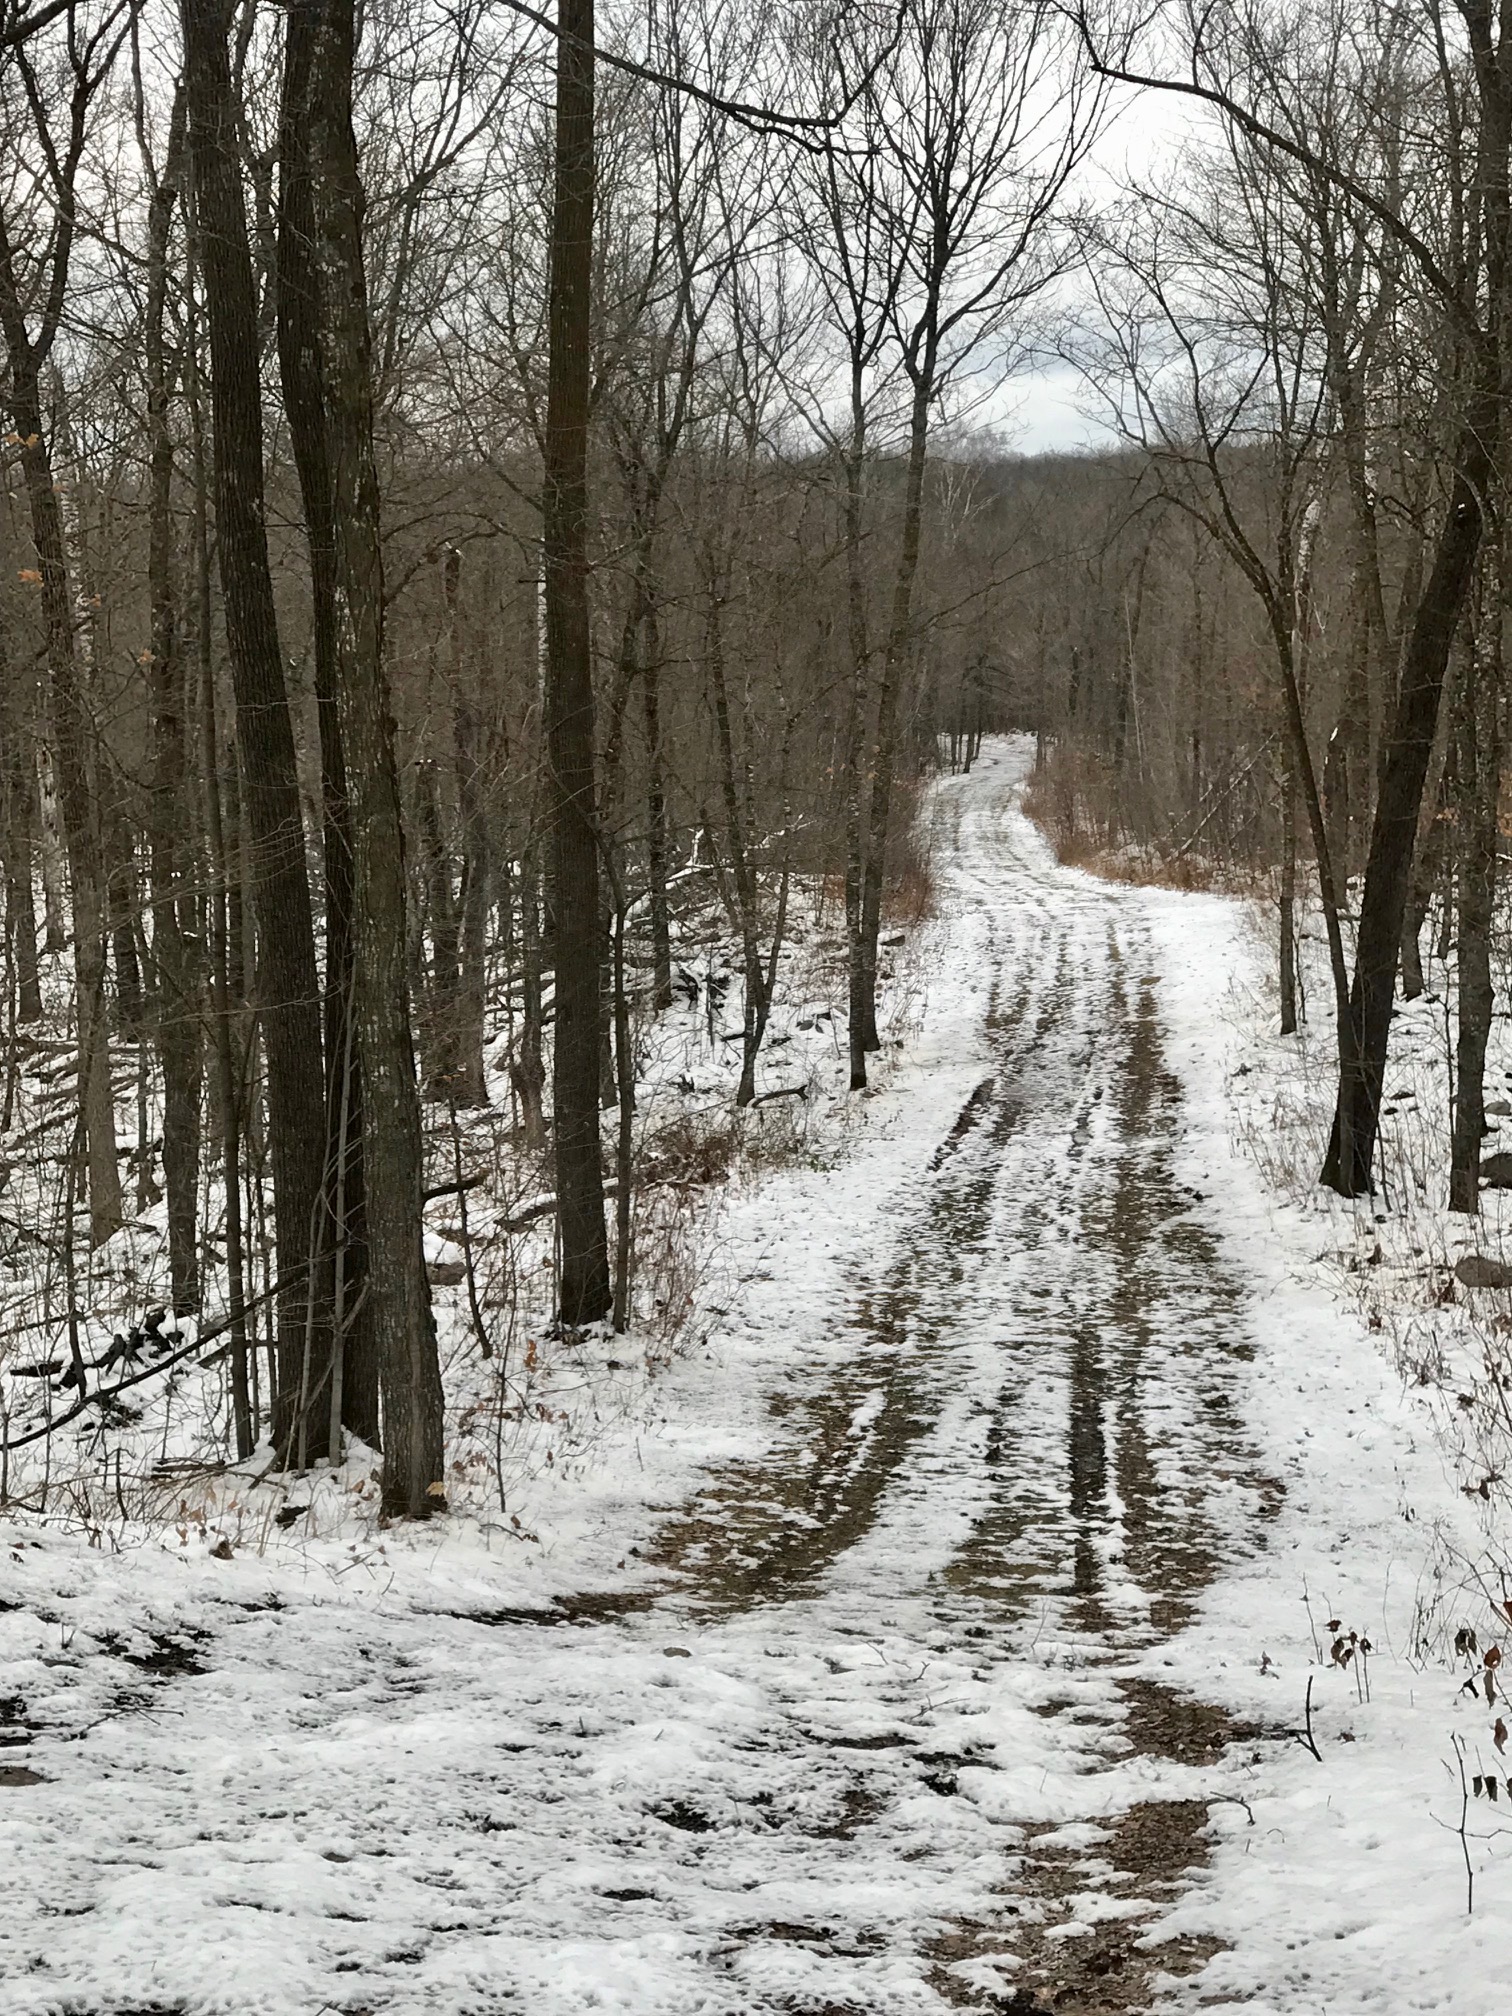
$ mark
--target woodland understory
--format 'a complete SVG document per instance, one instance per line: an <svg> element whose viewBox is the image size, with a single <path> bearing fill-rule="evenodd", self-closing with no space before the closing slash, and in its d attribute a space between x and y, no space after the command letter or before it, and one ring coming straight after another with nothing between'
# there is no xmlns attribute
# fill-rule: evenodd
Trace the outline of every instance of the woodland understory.
<svg viewBox="0 0 1512 2016"><path fill-rule="evenodd" d="M355 11L348 0L283 9L68 0L0 20L0 97L9 155L0 208L6 483L0 613L5 931L0 1502L85 1523L190 1502L172 1479L230 1463L242 1477L351 1471L391 1515L442 1511L482 1465L499 1500L508 1421L537 1410L537 1355L605 1326L654 1356L681 1334L706 1197L734 1165L802 1150L817 1097L864 1092L885 1039L898 920L928 909L927 873L909 836L918 782L941 760L967 763L1017 674L988 662L1011 551L1032 507L999 457L955 438L986 348L1018 357L1026 314L1066 261L1063 195L1093 130L1097 97L1066 23L991 7L796 12L776 23L676 4L597 32L583 0L549 22L509 9ZM1056 83L1054 132L1026 132L1027 107ZM447 1454L462 1421L484 1453Z"/></svg>
<svg viewBox="0 0 1512 2016"><path fill-rule="evenodd" d="M657 1373L697 1342L699 1324L741 1291L720 1260L719 1217L772 1167L824 1167L844 1152L853 1120L845 1039L845 926L837 891L795 888L771 994L770 1031L752 1103L736 1108L741 1016L737 942L705 876L687 878L672 915L679 987L671 1009L636 1022L637 1098L632 1142L634 1303L624 1328L565 1329L556 1319L558 1266L549 1152L527 1138L509 1068L518 1032L506 992L488 992L482 1105L429 1101L424 1112L424 1250L445 1391L446 1509L480 1528L531 1541L514 1512L524 1485L548 1467L565 1478L593 1461L600 1435L655 1420ZM262 1553L282 1539L373 1537L383 1524L380 1451L348 1434L336 1458L283 1463L268 1434L237 1461L232 1357L208 1316L171 1315L165 1211L150 1181L162 1105L149 1054L123 1052L116 1086L128 1181L148 1170L125 1226L108 1242L66 1265L66 1164L72 1115L68 1043L36 1038L14 1070L4 1227L12 1243L4 1265L6 1449L0 1495L9 1514L111 1549L144 1532L175 1532L181 1546ZM923 982L910 938L928 914L928 857L910 846L911 873L890 900L882 941L880 1066L913 1027ZM254 1418L265 1419L274 1254L254 1158L245 1174L249 1380ZM206 1304L225 1306L226 1198L210 1165L199 1202ZM66 1377L70 1308L85 1361L114 1358L88 1380L91 1406L60 1422L78 1403ZM66 1025L66 954L43 960L45 996Z"/></svg>

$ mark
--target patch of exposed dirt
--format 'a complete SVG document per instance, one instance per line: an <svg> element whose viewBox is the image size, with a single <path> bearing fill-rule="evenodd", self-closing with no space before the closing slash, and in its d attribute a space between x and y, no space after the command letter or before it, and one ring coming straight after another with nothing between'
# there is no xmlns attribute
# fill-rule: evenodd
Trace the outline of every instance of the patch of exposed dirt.
<svg viewBox="0 0 1512 2016"><path fill-rule="evenodd" d="M149 1634L149 1645L146 1651L128 1651L124 1640L114 1634L104 1634L99 1641L103 1650L144 1673L164 1679L187 1677L203 1674L207 1669L199 1653L199 1647L207 1641L209 1633L201 1629L185 1627L175 1632L153 1632Z"/></svg>
<svg viewBox="0 0 1512 2016"><path fill-rule="evenodd" d="M20 1696L0 1696L0 1750L28 1747L38 1732L37 1727L27 1719L27 1703Z"/></svg>
<svg viewBox="0 0 1512 2016"><path fill-rule="evenodd" d="M718 1609L790 1600L807 1592L816 1576L871 1528L886 1488L928 1428L939 1404L917 1360L875 1352L840 1374L828 1390L794 1401L784 1413L798 1432L784 1438L779 1460L723 1466L697 1503L662 1528L650 1561L685 1578L696 1605ZM854 1428L858 1409L880 1390L881 1405L860 1434Z"/></svg>
<svg viewBox="0 0 1512 2016"><path fill-rule="evenodd" d="M1054 1841L1055 1828L1033 1829L997 1923L963 1922L943 1937L932 1951L934 1988L952 2005L1020 2016L1127 2016L1150 2008L1155 1977L1194 1974L1223 1947L1219 1940L1187 1935L1152 1939L1149 1928L1167 1902L1182 1894L1207 1858L1205 1834L1213 1801L1199 1798L1146 1801L1098 1823L1098 1840L1090 1846L1069 1847ZM1213 1766L1230 1746L1274 1733L1236 1720L1220 1707L1183 1697L1144 1676L1127 1676L1116 1681L1126 1712L1120 1728L1134 1751L1196 1768ZM1068 1934L1075 1920L1074 1899L1091 1891L1138 1906L1128 1914ZM995 1960L1014 1978L1012 1997L981 1988L950 1970L962 1960ZM1069 1704L1054 1701L1041 1712L1062 1713Z"/></svg>
<svg viewBox="0 0 1512 2016"><path fill-rule="evenodd" d="M1126 1710L1123 1731L1137 1753L1163 1757L1180 1764L1201 1767L1215 1764L1231 1744L1255 1740L1270 1733L1257 1724L1237 1721L1223 1709L1176 1694L1156 1681L1140 1676L1122 1676L1116 1682Z"/></svg>
<svg viewBox="0 0 1512 2016"><path fill-rule="evenodd" d="M642 1613L655 1607L660 1591L643 1589L628 1591L593 1591L557 1596L545 1605L504 1607L485 1611L444 1611L432 1613L492 1628L582 1626L614 1622L625 1616Z"/></svg>
<svg viewBox="0 0 1512 2016"><path fill-rule="evenodd" d="M963 1922L935 1943L932 1986L952 2006L996 2012L996 2016L1129 2016L1150 2008L1156 1974L1180 1977L1198 1971L1223 1946L1221 1941L1188 1935L1152 1939L1147 1928L1165 1903L1187 1888L1192 1871L1204 1861L1209 1804L1201 1799L1144 1802L1099 1826L1100 1839L1091 1849L1029 1842L1001 1923ZM1074 1900L1090 1891L1129 1899L1129 1914L1089 1924L1074 1917ZM978 1987L953 1969L969 1960L995 1961L1014 1980L1010 1991Z"/></svg>

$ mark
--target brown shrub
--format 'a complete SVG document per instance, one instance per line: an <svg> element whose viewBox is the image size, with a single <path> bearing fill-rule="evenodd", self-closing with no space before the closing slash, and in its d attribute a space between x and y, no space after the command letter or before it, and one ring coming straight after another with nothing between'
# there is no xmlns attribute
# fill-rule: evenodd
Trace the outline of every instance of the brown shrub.
<svg viewBox="0 0 1512 2016"><path fill-rule="evenodd" d="M894 787L894 838L889 848L887 881L884 891L884 913L887 923L901 928L917 926L937 915L937 893L932 864L932 836L928 822L921 815L922 786L913 780Z"/></svg>
<svg viewBox="0 0 1512 2016"><path fill-rule="evenodd" d="M683 1110L675 1112L658 1128L646 1144L638 1174L640 1183L708 1185L726 1182L738 1144L738 1129L733 1115L723 1106L713 1110Z"/></svg>
<svg viewBox="0 0 1512 2016"><path fill-rule="evenodd" d="M1053 750L1025 784L1023 809L1045 835L1060 862L1112 881L1187 891L1254 894L1255 874L1237 864L1219 862L1191 847L1175 847L1157 840L1137 840L1121 835L1114 815L1102 810L1117 802L1111 766L1102 759L1077 752Z"/></svg>

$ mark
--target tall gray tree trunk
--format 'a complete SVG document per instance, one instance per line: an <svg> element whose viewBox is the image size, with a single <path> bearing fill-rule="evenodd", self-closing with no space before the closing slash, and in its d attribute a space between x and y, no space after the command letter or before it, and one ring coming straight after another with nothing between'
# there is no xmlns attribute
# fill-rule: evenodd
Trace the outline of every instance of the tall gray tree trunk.
<svg viewBox="0 0 1512 2016"><path fill-rule="evenodd" d="M289 66L307 59L312 205L319 307L318 329L330 489L337 686L353 849L353 1009L361 1073L368 1277L381 1384L384 1455L381 1496L386 1510L419 1518L444 1507L443 1395L423 1247L423 1163L419 1100L409 1008L404 847L398 774L383 645L384 601L379 489L374 451L371 347L362 240L363 194L350 108L356 30L351 0L295 0L289 11Z"/></svg>
<svg viewBox="0 0 1512 2016"><path fill-rule="evenodd" d="M1456 713L1458 967L1455 1099L1451 1145L1450 1208L1470 1214L1479 1210L1479 1167L1485 1123L1485 1062L1494 1004L1491 965L1491 944L1495 897L1502 740L1501 723L1504 619L1498 565L1486 565L1480 627Z"/></svg>
<svg viewBox="0 0 1512 2016"><path fill-rule="evenodd" d="M251 893L257 933L257 1000L266 1056L278 1282L274 1436L286 1462L329 1444L329 1323L310 1307L319 1248L326 1135L321 1007L294 740L276 621L266 530L258 311L242 190L238 115L229 70L226 11L220 0L181 0L191 155L211 354L216 534L252 860Z"/></svg>
<svg viewBox="0 0 1512 2016"><path fill-rule="evenodd" d="M593 1322L610 1312L612 1293L605 1221L599 1126L600 1057L600 870L595 815L593 705L587 538L587 446L591 381L590 315L595 182L593 0L558 0L553 217L550 257L548 397L544 481L547 672L546 711L547 768L554 871L555 1015L553 1110L560 1257L559 1310L564 1324Z"/></svg>

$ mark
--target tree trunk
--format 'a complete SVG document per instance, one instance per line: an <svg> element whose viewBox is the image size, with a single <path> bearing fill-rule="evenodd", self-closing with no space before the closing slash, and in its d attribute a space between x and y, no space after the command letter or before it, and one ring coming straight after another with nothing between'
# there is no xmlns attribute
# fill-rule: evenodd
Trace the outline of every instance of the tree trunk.
<svg viewBox="0 0 1512 2016"><path fill-rule="evenodd" d="M230 878L221 778L221 752L212 639L213 623L209 521L210 483L199 360L199 338L191 297L189 326L185 346L185 379L193 457L193 533L195 640L199 696L200 753L209 873L205 907L214 1078L221 1156L233 1422L237 1459L247 1460L256 1444L259 1415L256 1369L249 1345L246 1315L246 1258L241 1194L242 1078L231 987Z"/></svg>
<svg viewBox="0 0 1512 2016"><path fill-rule="evenodd" d="M1501 763L1502 608L1499 567L1487 566L1480 629L1457 710L1458 964L1456 1081L1450 1169L1450 1209L1473 1214L1479 1209L1479 1167L1485 1124L1485 1061L1494 1005L1491 969Z"/></svg>
<svg viewBox="0 0 1512 2016"><path fill-rule="evenodd" d="M106 988L107 887L104 855L74 637L74 617L62 518L44 425L38 359L26 329L6 220L0 215L0 313L10 368L9 401L16 429L38 563L57 779L73 895L75 985L83 1143L87 1166L91 1244L100 1245L121 1227L123 1212L111 1085Z"/></svg>
<svg viewBox="0 0 1512 2016"><path fill-rule="evenodd" d="M1367 466L1370 426L1362 368L1357 364L1338 373L1339 426L1351 509L1350 597L1352 633L1338 728L1341 775L1341 821L1345 837L1335 856L1341 883L1347 882L1351 862L1358 862L1361 843L1368 827L1373 777L1371 754L1372 689L1384 695L1388 687L1392 642L1386 619L1376 515Z"/></svg>
<svg viewBox="0 0 1512 2016"><path fill-rule="evenodd" d="M853 357L851 396L851 433L845 463L844 538L846 555L849 668L842 759L845 838L844 896L848 962L848 1053L850 1090L863 1090L867 1083L865 1032L866 1022L862 944L862 904L865 867L862 772L869 677L869 649L862 524L866 439L866 417L862 378Z"/></svg>
<svg viewBox="0 0 1512 2016"><path fill-rule="evenodd" d="M1349 1017L1341 1034L1340 1074L1334 1122L1320 1180L1344 1196L1364 1195L1370 1190L1396 977L1420 810L1450 651L1469 591L1482 528L1481 498L1491 474L1498 421L1499 388L1488 399L1483 393L1457 446L1455 477L1432 568L1417 611L1404 662L1396 711L1384 757L1363 892Z"/></svg>
<svg viewBox="0 0 1512 2016"><path fill-rule="evenodd" d="M547 765L554 864L555 958L554 1124L560 1256L559 1306L562 1322L575 1326L608 1314L612 1298L605 1223L599 1127L600 881L595 814L593 708L587 541L587 445L590 396L590 321L594 195L594 0L559 0L552 242L550 251L548 400L544 479L547 663Z"/></svg>
<svg viewBox="0 0 1512 2016"><path fill-rule="evenodd" d="M56 790L56 766L45 723L39 725L34 777L38 822L40 866L44 897L45 950L48 955L60 955L67 947L64 855L65 849Z"/></svg>
<svg viewBox="0 0 1512 2016"><path fill-rule="evenodd" d="M527 1149L533 1155L540 1155L546 1146L544 1095L542 957L537 859L538 842L533 831L528 837L522 859L519 889L521 960L522 1014L517 1058L511 1062L511 1075L520 1104L521 1118Z"/></svg>
<svg viewBox="0 0 1512 2016"><path fill-rule="evenodd" d="M758 890L750 858L748 826L737 778L733 730L724 667L722 582L713 578L709 585L710 602L705 651L720 762L720 774L733 893L733 907L742 947L744 1002L741 1070L735 1102L739 1109L751 1104L755 1096L755 1067L768 1016L767 990L759 943Z"/></svg>
<svg viewBox="0 0 1512 2016"><path fill-rule="evenodd" d="M5 633L0 629L0 719L4 725L3 768L6 901L6 933L15 981L15 1019L21 1023L41 1020L43 1009L40 981L34 887L35 837L35 772L24 750L31 729L22 717L20 697L25 689L15 679Z"/></svg>
<svg viewBox="0 0 1512 2016"><path fill-rule="evenodd" d="M137 947L139 909L134 844L118 803L112 803L101 813L107 862L107 894L112 955L116 979L116 1023L123 1035L134 1042L140 1039L145 1021L141 968Z"/></svg>
<svg viewBox="0 0 1512 2016"><path fill-rule="evenodd" d="M361 1081L370 1300L381 1379L384 1454L382 1498L385 1511L421 1517L444 1507L443 1395L423 1247L423 1156L408 993L405 868L400 794L383 645L384 604L379 491L373 444L372 365L362 238L363 195L350 109L356 31L351 0L296 0L288 15L288 70L307 87L319 311L315 324L323 391L333 547L336 671L353 849L352 998Z"/></svg>
<svg viewBox="0 0 1512 2016"><path fill-rule="evenodd" d="M1320 1180L1346 1196L1366 1194L1371 1182L1397 969L1411 878L1413 853L1450 654L1469 595L1484 525L1484 505L1498 462L1505 395L1505 328L1509 241L1509 149L1512 145L1512 86L1507 67L1508 47L1493 8L1478 3L1461 9L1473 60L1479 110L1474 176L1480 236L1477 298L1484 302L1485 327L1468 335L1462 370L1466 413L1456 441L1448 506L1404 654L1393 722L1385 750L1364 884L1348 1028L1341 1032L1339 1082L1334 1123Z"/></svg>
<svg viewBox="0 0 1512 2016"><path fill-rule="evenodd" d="M1298 1024L1297 997L1297 945L1295 915L1297 874L1296 791L1293 773L1288 766L1283 780L1280 811L1281 827L1281 877L1279 915L1279 1032L1282 1036L1295 1034Z"/></svg>
<svg viewBox="0 0 1512 2016"><path fill-rule="evenodd" d="M456 1072L457 998L460 962L460 919L453 895L452 866L443 831L435 762L427 761L415 765L414 799L432 955L426 988L427 1060L427 1097L445 1099L451 1095Z"/></svg>
<svg viewBox="0 0 1512 2016"><path fill-rule="evenodd" d="M167 1204L171 1298L176 1312L185 1313L200 1308L198 1236L201 1063L199 982L183 920L192 882L180 793L189 770L184 717L185 698L174 571L173 481L175 452L170 417L170 380L164 340L170 228L177 199L183 140L182 93L175 100L165 167L152 192L149 221L144 340L150 442L148 575L151 616L150 696L154 761L147 822L152 908L152 973L164 1101L162 1154Z"/></svg>
<svg viewBox="0 0 1512 2016"><path fill-rule="evenodd" d="M459 602L460 555L453 548L448 555L446 577L454 758L462 841L462 877L458 905L458 968L454 1009L453 1074L450 1097L454 1107L481 1108L487 1104L484 1062L486 991L487 922L490 897L490 854L481 727L475 707L465 689Z"/></svg>
<svg viewBox="0 0 1512 2016"><path fill-rule="evenodd" d="M860 1049L872 1053L881 1048L876 1021L877 956L896 755L898 703L911 643L913 594L921 543L924 477L934 373L927 362L917 367L911 413L910 440L900 546L893 585L889 627L880 682L862 893L859 941L852 954L859 962ZM853 1010L852 1047L858 1041Z"/></svg>
<svg viewBox="0 0 1512 2016"><path fill-rule="evenodd" d="M211 355L217 543L253 864L252 893L258 936L258 1002L266 1056L278 1280L274 1437L285 1462L303 1448L323 1452L329 1443L329 1322L310 1318L321 1221L326 1125L320 998L294 743L275 617L265 518L258 314L242 192L238 124L226 47L227 18L220 0L182 0L186 91Z"/></svg>
<svg viewBox="0 0 1512 2016"><path fill-rule="evenodd" d="M654 602L646 610L643 629L645 643L642 666L644 716L647 751L647 871L653 966L653 1011L659 1013L671 1007L673 998L667 883L669 853L665 769L660 710L660 629Z"/></svg>
<svg viewBox="0 0 1512 2016"><path fill-rule="evenodd" d="M490 847L484 796L480 730L476 714L465 698L457 699L454 728L463 848L462 884L460 894L459 967L456 1006L455 1066L450 1102L459 1108L482 1108L488 1104L484 1060L486 1010L487 921L491 898Z"/></svg>
<svg viewBox="0 0 1512 2016"><path fill-rule="evenodd" d="M321 1226L315 1281L323 1325L330 1325L333 1388L340 1385L340 1423L372 1448L380 1445L378 1358L369 1293L361 1060L353 1029L353 845L338 692L336 554L320 328L320 289L310 147L311 35L288 39L280 116L280 159L276 261L280 376L300 487L310 565L314 682L320 746L325 963L322 1023L325 1064L325 1147Z"/></svg>

